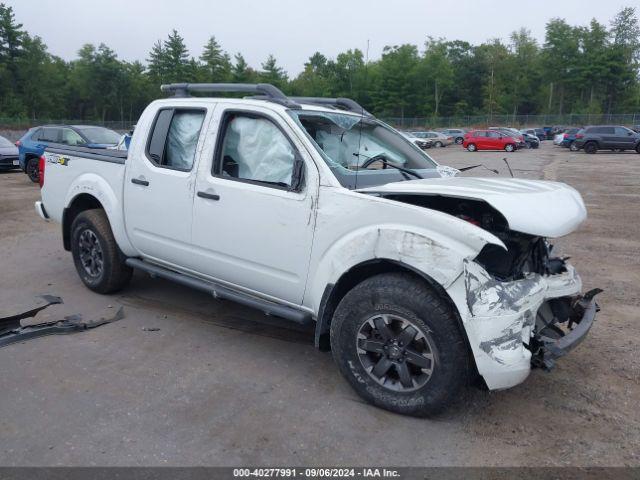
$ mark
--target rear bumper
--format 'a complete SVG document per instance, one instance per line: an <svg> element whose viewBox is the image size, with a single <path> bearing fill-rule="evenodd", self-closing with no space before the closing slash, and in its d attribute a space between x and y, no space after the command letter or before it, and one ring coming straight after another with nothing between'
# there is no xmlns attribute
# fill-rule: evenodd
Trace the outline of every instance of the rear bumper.
<svg viewBox="0 0 640 480"><path fill-rule="evenodd" d="M50 218L46 210L42 201L36 201L34 206L36 211L41 218L46 221L49 221Z"/></svg>

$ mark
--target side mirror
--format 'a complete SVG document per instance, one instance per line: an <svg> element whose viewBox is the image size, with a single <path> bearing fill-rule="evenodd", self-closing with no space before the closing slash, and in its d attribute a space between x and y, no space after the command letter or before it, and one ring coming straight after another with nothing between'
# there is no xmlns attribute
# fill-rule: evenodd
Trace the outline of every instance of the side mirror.
<svg viewBox="0 0 640 480"><path fill-rule="evenodd" d="M629 132L628 130L627 135L630 136L634 135L634 133L630 131Z"/></svg>
<svg viewBox="0 0 640 480"><path fill-rule="evenodd" d="M302 188L304 184L304 177L305 165L303 160L297 157L294 162L293 167L291 181L290 191L299 192Z"/></svg>

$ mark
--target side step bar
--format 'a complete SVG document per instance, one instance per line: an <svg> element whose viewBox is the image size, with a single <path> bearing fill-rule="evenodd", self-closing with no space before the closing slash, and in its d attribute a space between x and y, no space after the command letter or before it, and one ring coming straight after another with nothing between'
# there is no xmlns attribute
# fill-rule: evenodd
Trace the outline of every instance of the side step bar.
<svg viewBox="0 0 640 480"><path fill-rule="evenodd" d="M145 271L151 275L170 280L188 287L210 293L215 298L229 300L263 311L265 314L283 318L302 325L311 324L312 318L310 314L304 311L258 298L245 293L233 290L229 288L212 282L208 282L188 275L176 272L160 266L154 265L136 258L128 258L125 262L128 266Z"/></svg>

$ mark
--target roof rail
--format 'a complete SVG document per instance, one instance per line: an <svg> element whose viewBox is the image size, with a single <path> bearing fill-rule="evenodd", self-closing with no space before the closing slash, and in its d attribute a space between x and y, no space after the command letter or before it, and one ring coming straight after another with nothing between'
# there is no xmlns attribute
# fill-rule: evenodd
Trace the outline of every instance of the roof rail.
<svg viewBox="0 0 640 480"><path fill-rule="evenodd" d="M173 97L188 97L190 93L251 93L261 95L266 100L281 104L290 108L300 108L300 105L289 98L279 89L271 84L263 83L256 84L240 83L176 83L174 84L165 84L160 87L163 92L173 93Z"/></svg>
<svg viewBox="0 0 640 480"><path fill-rule="evenodd" d="M337 98L311 97L288 97L293 101L304 104L308 104L325 105L338 107L348 111L360 114L367 117L373 117L373 115L364 109L360 104L349 98L345 98L341 97Z"/></svg>

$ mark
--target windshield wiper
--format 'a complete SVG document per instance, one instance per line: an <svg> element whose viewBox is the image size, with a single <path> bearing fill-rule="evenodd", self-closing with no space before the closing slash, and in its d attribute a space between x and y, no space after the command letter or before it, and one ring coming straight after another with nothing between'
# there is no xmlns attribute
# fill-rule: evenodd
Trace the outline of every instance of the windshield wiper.
<svg viewBox="0 0 640 480"><path fill-rule="evenodd" d="M357 153L353 153L353 156L359 157L360 156L366 157L368 159L362 164L362 168L366 169L370 165L376 161L379 161L385 165L396 169L400 171L413 176L419 179L425 178L418 173L410 169L404 168L389 162L385 154L378 154L374 156L370 157L366 155Z"/></svg>

